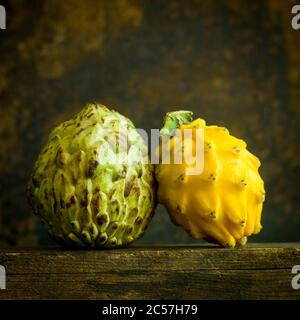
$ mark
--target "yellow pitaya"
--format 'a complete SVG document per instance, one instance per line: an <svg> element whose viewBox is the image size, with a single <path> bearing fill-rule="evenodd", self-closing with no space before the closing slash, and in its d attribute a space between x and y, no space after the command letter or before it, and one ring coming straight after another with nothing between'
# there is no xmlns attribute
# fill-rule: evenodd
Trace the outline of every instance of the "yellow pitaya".
<svg viewBox="0 0 300 320"><path fill-rule="evenodd" d="M164 126L160 133L162 138L159 150L160 160L164 154L170 154L171 163L161 163L155 166L156 176L158 183L158 201L165 205L172 221L177 225L181 226L193 237L199 239L205 239L210 242L217 243L225 247L234 247L238 244L245 244L248 236L258 233L261 229L261 213L265 196L264 183L258 172L260 160L247 150L245 142L230 135L227 129L219 126L207 126L204 120L200 119L192 120L192 112L186 111L177 111L166 114ZM177 151L184 150L183 155L187 149L192 149L191 155L195 154L197 142L202 146L202 156L198 160L202 161L203 169L199 174L189 174L187 170L196 166L196 162L192 163L183 157L181 165L174 161ZM192 134L187 138L183 136L184 129L191 129ZM196 132L200 129L203 134L202 144ZM169 141L164 142L166 136L170 136Z"/></svg>

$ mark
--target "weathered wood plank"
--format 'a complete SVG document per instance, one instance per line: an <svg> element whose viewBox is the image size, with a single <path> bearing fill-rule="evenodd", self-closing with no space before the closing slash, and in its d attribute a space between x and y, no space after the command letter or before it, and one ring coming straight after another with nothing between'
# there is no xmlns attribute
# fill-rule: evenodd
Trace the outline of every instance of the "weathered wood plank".
<svg viewBox="0 0 300 320"><path fill-rule="evenodd" d="M272 245L253 245L242 248L232 249L225 249L212 246L191 246L137 247L115 250L65 250L57 248L24 250L9 249L0 251L0 264L5 266L7 274L7 290L0 290L0 299L300 299L300 290L294 290L291 285L292 276L291 270L294 265L300 265L300 244L274 244Z"/></svg>

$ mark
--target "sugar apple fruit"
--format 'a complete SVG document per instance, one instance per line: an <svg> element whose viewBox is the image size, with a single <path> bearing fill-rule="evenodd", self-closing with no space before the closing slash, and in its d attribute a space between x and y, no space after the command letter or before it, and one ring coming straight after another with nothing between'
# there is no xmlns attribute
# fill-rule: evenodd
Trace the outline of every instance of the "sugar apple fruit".
<svg viewBox="0 0 300 320"><path fill-rule="evenodd" d="M154 170L148 159L147 148L142 137L137 131L131 121L122 115L99 104L87 104L81 112L76 115L74 119L64 122L52 131L46 145L41 152L35 165L34 170L28 185L27 195L34 213L40 217L50 236L60 244L72 246L104 247L108 248L126 246L142 236L154 212L155 204Z"/></svg>
<svg viewBox="0 0 300 320"><path fill-rule="evenodd" d="M233 247L237 244L245 244L248 236L258 233L261 229L261 217L262 207L265 197L264 183L258 172L260 161L246 149L246 143L229 134L227 129L217 126L207 126L204 120L200 119L192 120L192 112L186 111L177 111L166 114L164 126L160 133L162 137L170 135L169 141L161 144L159 150L160 158L165 153L170 153L170 164L160 162L155 168L158 185L158 201L165 205L172 221L177 225L181 226L193 237L198 239L202 238L225 247ZM198 139L196 133L197 128L203 130L202 148L203 160L203 171L199 171L199 174L187 174L187 168L195 166L195 162L187 161L182 157L181 165L174 161L174 156L178 150L193 149L193 154ZM192 134L182 139L184 129L190 129Z"/></svg>

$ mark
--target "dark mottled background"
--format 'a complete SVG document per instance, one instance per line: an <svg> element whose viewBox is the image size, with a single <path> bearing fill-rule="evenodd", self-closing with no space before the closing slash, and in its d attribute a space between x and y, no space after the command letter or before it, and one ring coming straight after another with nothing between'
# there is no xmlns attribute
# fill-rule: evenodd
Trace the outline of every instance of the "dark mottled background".
<svg viewBox="0 0 300 320"><path fill-rule="evenodd" d="M136 1L126 0L104 1L61 0L38 1L10 0L0 2L7 10L7 30L0 30L0 246L28 246L51 243L36 217L31 214L24 195L24 190L34 162L52 127L74 115L88 101L99 101L118 110L132 119L138 128L160 128L163 115L175 106L189 108L212 124L227 126L231 133L246 140L250 149L262 160L261 173L265 181L267 194L263 216L264 230L251 241L300 241L299 182L300 87L300 32L291 29L291 8L297 1L280 0L250 1L243 0L199 1ZM193 241L179 228L172 225L164 209L160 206L141 243L187 243Z"/></svg>

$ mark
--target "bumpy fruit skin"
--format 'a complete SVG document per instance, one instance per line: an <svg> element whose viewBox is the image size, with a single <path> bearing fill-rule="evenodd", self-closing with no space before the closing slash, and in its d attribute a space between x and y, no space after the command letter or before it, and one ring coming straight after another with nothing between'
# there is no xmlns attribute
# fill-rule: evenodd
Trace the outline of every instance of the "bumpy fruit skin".
<svg viewBox="0 0 300 320"><path fill-rule="evenodd" d="M170 134L175 127L180 128L169 142L160 147L160 155L164 152L168 152L172 155L178 149L179 139L184 148L195 148L196 136L193 132L197 129L204 129L204 169L201 174L193 175L186 175L187 165L184 160L182 164L157 164L155 170L158 183L158 201L166 206L171 219L175 224L181 226L193 237L198 239L202 238L225 247L233 247L237 244L244 245L248 236L258 233L262 227L260 222L261 218L262 206L265 196L264 184L258 172L260 164L259 160L247 150L245 142L230 135L226 128L215 126L206 126L205 120L199 119L192 121L191 112L185 111L178 111L167 114L161 134ZM185 129L191 129L193 133L189 139L182 140L179 133Z"/></svg>
<svg viewBox="0 0 300 320"><path fill-rule="evenodd" d="M147 149L142 138L130 120L118 113L98 104L88 104L75 118L60 125L51 132L48 142L40 154L34 168L32 176L28 184L27 194L34 213L40 217L50 236L62 245L112 248L126 246L142 236L153 214L155 206L154 170L147 160ZM118 132L121 123L126 125L127 135L122 130L120 137ZM128 161L116 161L117 154L122 160L125 156ZM113 144L118 141L117 145Z"/></svg>

